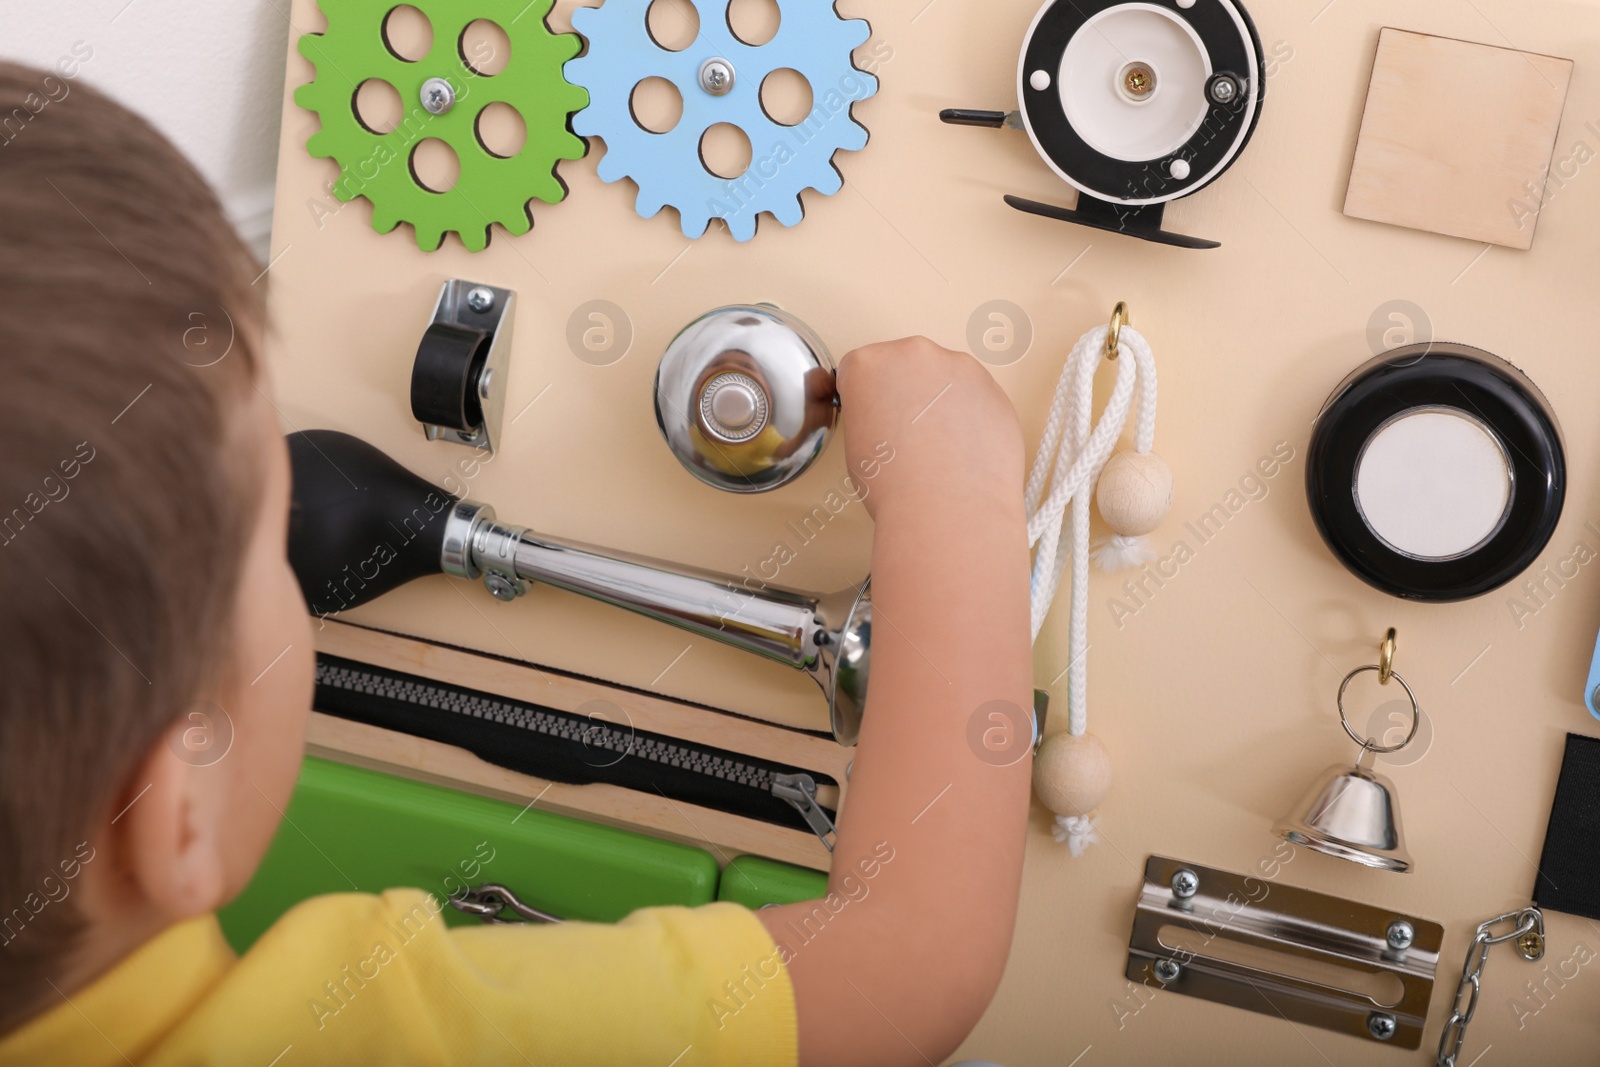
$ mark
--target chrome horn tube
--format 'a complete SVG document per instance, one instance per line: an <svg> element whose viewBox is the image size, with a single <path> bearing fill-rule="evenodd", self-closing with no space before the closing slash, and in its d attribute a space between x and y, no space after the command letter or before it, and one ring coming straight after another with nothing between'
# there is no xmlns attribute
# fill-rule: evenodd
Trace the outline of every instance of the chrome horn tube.
<svg viewBox="0 0 1600 1067"><path fill-rule="evenodd" d="M494 596L508 601L523 593L528 582L540 582L610 604L800 669L814 679L828 698L833 735L843 745L855 744L864 710L869 669L871 626L870 582L822 597L770 586L756 588L712 572L554 538L498 521L491 506L460 500L447 517L440 569L456 577L483 580Z"/></svg>

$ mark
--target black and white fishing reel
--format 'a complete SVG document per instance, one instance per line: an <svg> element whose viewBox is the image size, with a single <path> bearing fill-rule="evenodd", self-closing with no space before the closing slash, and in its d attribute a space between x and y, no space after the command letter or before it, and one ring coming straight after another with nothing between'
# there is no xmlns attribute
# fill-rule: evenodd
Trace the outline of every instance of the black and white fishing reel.
<svg viewBox="0 0 1600 1067"><path fill-rule="evenodd" d="M1152 0L1132 3L1101 0L1047 0L1027 32L1019 61L1017 112L947 109L940 114L945 123L1025 130L1044 161L1080 194L1073 209L1006 195L1005 202L1018 210L1178 247L1213 248L1219 243L1161 229L1165 204L1209 185L1237 159L1255 129L1264 97L1264 60L1258 34L1246 10L1233 0Z"/></svg>

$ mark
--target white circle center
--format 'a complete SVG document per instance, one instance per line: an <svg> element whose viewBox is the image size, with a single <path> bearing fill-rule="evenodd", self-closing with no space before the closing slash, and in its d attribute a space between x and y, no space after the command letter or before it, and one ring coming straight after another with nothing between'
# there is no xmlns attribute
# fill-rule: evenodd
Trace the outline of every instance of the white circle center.
<svg viewBox="0 0 1600 1067"><path fill-rule="evenodd" d="M1424 560L1444 560L1464 555L1486 542L1500 527L1511 500L1512 480L1507 454L1496 436L1477 418L1455 409L1429 408L1407 411L1393 418L1369 439L1358 463L1355 485L1356 502L1366 523L1379 538L1401 554Z"/></svg>
<svg viewBox="0 0 1600 1067"><path fill-rule="evenodd" d="M1208 105L1204 89L1212 67L1202 42L1188 24L1167 10L1151 5L1134 3L1109 8L1086 21L1068 43L1063 55L1057 82L1067 120L1080 137L1097 152L1126 162L1162 158L1186 143L1204 120ZM1143 98L1131 96L1121 87L1131 58L1155 72L1160 101L1153 90Z"/></svg>

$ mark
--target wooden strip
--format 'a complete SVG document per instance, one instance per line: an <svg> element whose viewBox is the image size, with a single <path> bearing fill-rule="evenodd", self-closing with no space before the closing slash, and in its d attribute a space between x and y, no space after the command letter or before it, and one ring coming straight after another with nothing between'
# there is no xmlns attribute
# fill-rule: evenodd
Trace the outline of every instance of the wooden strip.
<svg viewBox="0 0 1600 1067"><path fill-rule="evenodd" d="M854 753L825 738L584 679L344 623L327 622L317 638L318 651L570 712L582 712L591 701L605 701L622 710L635 728L676 737L827 774L843 783L845 767Z"/></svg>

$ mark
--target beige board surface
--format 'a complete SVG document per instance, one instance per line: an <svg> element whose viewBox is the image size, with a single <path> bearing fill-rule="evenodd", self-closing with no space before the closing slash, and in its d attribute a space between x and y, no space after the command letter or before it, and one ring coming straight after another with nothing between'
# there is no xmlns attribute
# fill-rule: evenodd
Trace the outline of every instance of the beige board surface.
<svg viewBox="0 0 1600 1067"><path fill-rule="evenodd" d="M779 580L822 591L860 579L869 564L871 525L854 505L803 546L790 528L844 478L843 449L833 448L807 477L773 494L743 499L704 488L680 470L659 439L649 405L655 359L682 324L722 302L774 299L811 322L836 350L915 331L964 348L975 311L992 299L1016 303L1031 323L1027 352L994 370L1036 441L1061 362L1073 341L1123 299L1157 354L1162 384L1157 446L1176 473L1175 511L1154 538L1172 576L1137 605L1121 591L1127 575L1093 577L1089 723L1113 752L1118 780L1102 814L1102 844L1071 860L1035 810L1017 937L1003 988L962 1053L1014 1067L1183 1061L1187 1064L1425 1063L1429 1058L1174 995L1139 1000L1121 975L1143 859L1154 852L1245 873L1276 855L1268 825L1323 766L1355 755L1331 709L1339 678L1372 656L1385 625L1400 629L1399 668L1424 700L1432 736L1419 760L1387 770L1397 785L1417 873L1401 877L1299 853L1275 877L1445 923L1447 941L1425 1042L1436 1041L1473 925L1528 900L1566 731L1600 732L1579 697L1600 614L1600 565L1576 546L1600 552L1593 324L1600 171L1568 161L1600 147L1585 124L1600 117L1600 8L1596 4L1353 0L1251 3L1269 63L1269 97L1253 143L1220 181L1168 209L1168 227L1224 242L1215 252L1167 249L1018 214L1000 203L1004 192L1070 205L1072 196L1019 134L941 126L940 107L1014 107L1015 61L1034 0L842 2L843 14L871 18L883 92L856 109L874 137L865 151L838 159L847 185L835 198L808 197L808 220L792 231L766 222L754 243L683 239L670 212L647 222L633 214L633 187L596 180L599 153L561 169L573 193L563 205L535 205L535 231L472 256L453 244L424 256L404 231L375 235L364 201L322 215L334 167L303 152L317 121L286 98L272 285L274 374L286 426L355 431L427 475L443 479L466 451L424 441L407 408L408 368L441 281L457 275L519 291L505 447L469 484L507 518L559 535L730 572L760 565L781 541L797 549ZM1537 600L1515 585L1466 604L1405 604L1363 586L1320 545L1304 503L1302 459L1316 409L1340 378L1369 357L1369 321L1404 332L1386 306L1400 299L1424 309L1437 336L1482 346L1517 363L1548 393L1562 419L1572 478L1563 522L1532 575L1551 574ZM1525 253L1352 219L1341 212L1379 30L1386 25L1567 56L1577 62L1553 162L1568 177L1547 200L1537 248ZM513 656L783 722L824 726L826 707L810 682L782 668L546 588L503 606L473 586L439 578L352 613L359 622ZM1482 1065L1592 1063L1600 1029L1600 967L1591 962L1540 1006L1522 984L1545 974L1498 949L1463 1063L1493 1045ZM627 356L604 368L576 359L564 338L573 310L597 298L625 308L634 332ZM1065 602L1037 644L1036 680L1065 701ZM1600 929L1569 916L1550 916L1551 963L1600 947ZM1222 530L1202 542L1185 524L1233 503ZM1280 441L1295 455L1273 479L1248 480ZM295 0L296 31L322 28L314 0ZM310 65L290 53L288 91L311 77Z"/></svg>
<svg viewBox="0 0 1600 1067"><path fill-rule="evenodd" d="M1522 249L1531 248L1573 67L1572 60L1385 27L1380 36L1344 209L1347 215Z"/></svg>

